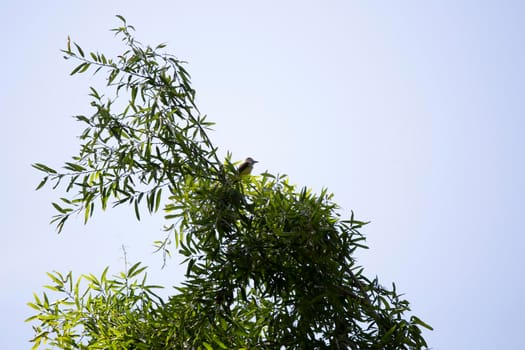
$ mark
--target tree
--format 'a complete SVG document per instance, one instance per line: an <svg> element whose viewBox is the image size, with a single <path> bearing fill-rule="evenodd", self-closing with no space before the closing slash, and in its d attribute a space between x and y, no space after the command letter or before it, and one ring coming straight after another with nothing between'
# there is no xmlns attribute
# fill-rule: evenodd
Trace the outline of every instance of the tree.
<svg viewBox="0 0 525 350"><path fill-rule="evenodd" d="M52 205L58 210L52 220L60 232L71 214L82 213L86 223L96 210L127 203L133 206L136 218L140 220L141 211L157 212L162 204L168 224L165 237L155 243L165 256L174 247L185 257L186 279L170 298L164 299L155 294L157 286L147 285L143 267L138 263L116 276L108 278L108 268L99 276L50 273L52 297L44 292L28 304L37 312L27 320L35 323L34 349L46 343L61 349L419 349L427 347L420 328L432 328L415 316L408 317L409 303L401 298L394 285L389 289L382 286L377 279L368 279L352 257L357 248L366 248L359 230L365 223L355 219L353 213L344 219L326 189L316 194L306 188L299 189L290 183L287 177L265 173L256 177L239 175L229 155L222 161L207 133L212 124L199 111L194 101L195 94L183 62L171 55L160 52L166 45L145 46L135 40L132 27L119 15L122 24L113 30L125 45L125 51L113 60L98 52L84 53L82 48L68 39L64 58L80 61L70 74L80 74L92 69L107 76L105 95L91 86L90 94L94 111L91 116L77 115L76 119L87 126L80 136L80 152L59 171L40 163L32 165L45 174L37 189L51 182L54 189L63 184L69 196Z"/></svg>

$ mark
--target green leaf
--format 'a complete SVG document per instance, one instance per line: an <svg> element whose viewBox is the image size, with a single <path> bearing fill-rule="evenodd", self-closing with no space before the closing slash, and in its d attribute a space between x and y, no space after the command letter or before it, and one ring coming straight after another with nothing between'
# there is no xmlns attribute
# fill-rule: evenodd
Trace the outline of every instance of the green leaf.
<svg viewBox="0 0 525 350"><path fill-rule="evenodd" d="M109 271L109 266L107 266L103 271L102 275L101 276L101 282L104 283L106 282L107 275L108 269Z"/></svg>
<svg viewBox="0 0 525 350"><path fill-rule="evenodd" d="M77 73L81 73L86 70L85 66L89 67L89 63L83 62L85 63L82 63L72 70L70 74L71 76Z"/></svg>
<svg viewBox="0 0 525 350"><path fill-rule="evenodd" d="M137 86L132 86L131 89L131 104L134 105L135 103L136 98L137 94L138 88Z"/></svg>
<svg viewBox="0 0 525 350"><path fill-rule="evenodd" d="M383 344L386 344L389 340L390 337L396 329L397 327L397 325L395 325L389 329L382 337L380 341L382 345Z"/></svg>
<svg viewBox="0 0 525 350"><path fill-rule="evenodd" d="M33 296L35 300L36 304L36 305L40 307L42 305L41 301L36 293L33 293Z"/></svg>
<svg viewBox="0 0 525 350"><path fill-rule="evenodd" d="M134 203L134 207L135 215L138 221L140 221L140 214L139 207L138 202L139 204L138 200L135 200Z"/></svg>
<svg viewBox="0 0 525 350"><path fill-rule="evenodd" d="M35 190L38 190L44 186L48 179L47 175L46 177L43 178L43 179L36 188Z"/></svg>
<svg viewBox="0 0 525 350"><path fill-rule="evenodd" d="M84 224L86 224L87 223L89 218L91 214L92 204L94 203L88 203L90 202L86 203L84 211Z"/></svg>
<svg viewBox="0 0 525 350"><path fill-rule="evenodd" d="M100 100L101 98L101 97L96 90L92 87L90 87L90 91L91 91L89 95L90 96L94 97L95 99Z"/></svg>
<svg viewBox="0 0 525 350"><path fill-rule="evenodd" d="M128 277L132 277L130 276L133 275L134 271L140 266L140 262L133 264L128 270L128 274L127 272Z"/></svg>
<svg viewBox="0 0 525 350"><path fill-rule="evenodd" d="M127 278L132 278L138 275L142 272L148 268L146 266L140 267L141 263L139 262L135 264L128 270Z"/></svg>
<svg viewBox="0 0 525 350"><path fill-rule="evenodd" d="M416 316L412 316L411 319L410 319L413 324L416 324L421 326L427 329L432 331L433 329L434 328L417 317Z"/></svg>
<svg viewBox="0 0 525 350"><path fill-rule="evenodd" d="M61 207L61 206L54 202L52 202L52 206L58 211L63 214L66 214L67 212L67 210Z"/></svg>
<svg viewBox="0 0 525 350"><path fill-rule="evenodd" d="M36 164L32 164L32 168L33 167L38 170L48 173L56 174L57 172L57 171L43 164L39 163L34 163Z"/></svg>
<svg viewBox="0 0 525 350"><path fill-rule="evenodd" d="M32 308L38 311L40 311L41 307L36 304L29 302L25 304ZM38 316L33 316L27 319L26 318L26 322L31 320L37 317Z"/></svg>
<svg viewBox="0 0 525 350"><path fill-rule="evenodd" d="M64 225L67 220L68 216L64 216L60 218L58 219L60 219L56 227L57 232L60 233L63 229ZM51 223L58 221L56 220L52 220Z"/></svg>
<svg viewBox="0 0 525 350"><path fill-rule="evenodd" d="M65 162L66 166L64 166L65 169L74 171L78 172L82 172L86 170L86 168L78 164L69 162Z"/></svg>
<svg viewBox="0 0 525 350"><path fill-rule="evenodd" d="M214 338L213 341L223 349L227 349L227 346L217 338Z"/></svg>
<svg viewBox="0 0 525 350"><path fill-rule="evenodd" d="M155 206L154 211L157 212L160 206L162 193L162 189L159 188L157 191L156 196L155 202Z"/></svg>
<svg viewBox="0 0 525 350"><path fill-rule="evenodd" d="M55 291L61 291L61 289L60 289L55 286L48 285L44 285L43 287L50 290Z"/></svg>
<svg viewBox="0 0 525 350"><path fill-rule="evenodd" d="M59 278L48 272L46 273L49 278L58 285L63 285L62 281Z"/></svg>
<svg viewBox="0 0 525 350"><path fill-rule="evenodd" d="M87 70L90 66L92 64L88 63L85 63L83 67L78 71L78 73L82 73L86 71L87 71Z"/></svg>
<svg viewBox="0 0 525 350"><path fill-rule="evenodd" d="M115 15L115 17L119 18L125 25L126 23L126 22L125 18L121 15L117 15L119 14Z"/></svg>
<svg viewBox="0 0 525 350"><path fill-rule="evenodd" d="M108 78L107 85L110 86L117 77L120 72L120 70L116 68L112 70Z"/></svg>
<svg viewBox="0 0 525 350"><path fill-rule="evenodd" d="M90 119L83 115L78 115L74 117L79 121L86 122L84 123L90 124Z"/></svg>
<svg viewBox="0 0 525 350"><path fill-rule="evenodd" d="M76 45L77 50L81 56L81 57L85 57L83 50L81 48L78 44L74 43L75 47Z"/></svg>

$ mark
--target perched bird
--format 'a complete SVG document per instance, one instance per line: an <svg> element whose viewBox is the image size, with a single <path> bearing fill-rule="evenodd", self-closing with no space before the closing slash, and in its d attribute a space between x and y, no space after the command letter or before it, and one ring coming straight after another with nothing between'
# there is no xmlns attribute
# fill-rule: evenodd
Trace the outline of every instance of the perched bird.
<svg viewBox="0 0 525 350"><path fill-rule="evenodd" d="M258 161L256 161L250 157L249 157L238 167L238 171L241 176L248 175L250 174L253 168L255 163L258 163Z"/></svg>

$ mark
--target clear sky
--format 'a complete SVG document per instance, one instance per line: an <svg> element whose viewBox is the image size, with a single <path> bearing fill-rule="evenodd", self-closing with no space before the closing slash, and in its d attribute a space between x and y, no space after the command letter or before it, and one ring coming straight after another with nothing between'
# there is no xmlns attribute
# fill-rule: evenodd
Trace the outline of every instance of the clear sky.
<svg viewBox="0 0 525 350"><path fill-rule="evenodd" d="M1 1L0 5L0 31L2 35L0 106L2 123L0 184L1 188L0 303L0 348L5 349L29 349L32 329L22 321L32 313L25 303L47 283L46 271L100 274L106 265L115 273L123 269L121 245L125 245L130 262L142 261L149 266L150 281L170 286L183 278L175 258L161 271L161 256L152 254L152 242L162 236L162 214L136 222L131 207L100 213L85 227L80 219L69 222L59 236L48 223L54 212L50 204L61 194L50 190L33 191L41 176L29 164L39 161L57 167L76 153L81 127L69 116L89 112L88 87L99 82L90 76L70 77L72 62L63 60L58 49L64 48L68 34L85 49L117 54L121 48L108 29L119 24L114 14L121 14L136 27L138 40L148 44L168 43L167 50L188 62L201 111L218 124L212 137L223 153L229 150L237 160L250 156L260 161L255 172L287 173L293 183L319 189L327 186L347 216L352 209L360 219L373 221L364 229L370 249L359 253L359 261L371 277L377 275L386 286L393 281L411 303L413 312L436 328L425 335L432 349L525 349L523 330L525 302L523 217L525 192L524 150L525 142L525 59L524 55L525 9L522 1L493 0L377 1L82 1Z"/></svg>

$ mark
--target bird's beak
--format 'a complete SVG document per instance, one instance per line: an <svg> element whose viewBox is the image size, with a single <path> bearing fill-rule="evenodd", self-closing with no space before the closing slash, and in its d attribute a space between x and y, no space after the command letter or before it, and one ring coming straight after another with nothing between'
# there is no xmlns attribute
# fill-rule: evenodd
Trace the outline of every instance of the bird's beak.
<svg viewBox="0 0 525 350"><path fill-rule="evenodd" d="M257 162L259 161L253 160L254 165L255 163L259 163Z"/></svg>

